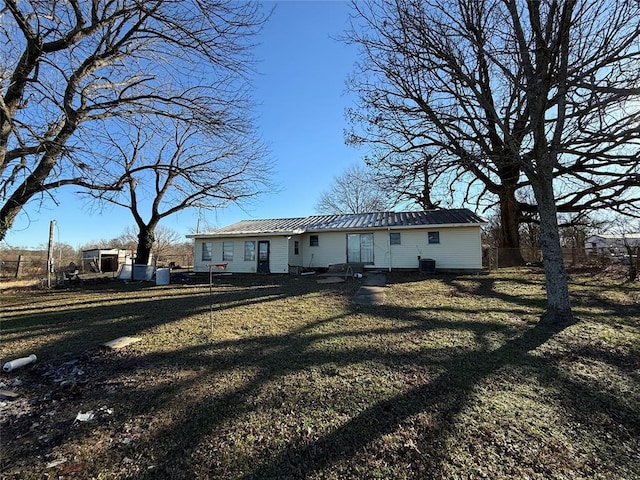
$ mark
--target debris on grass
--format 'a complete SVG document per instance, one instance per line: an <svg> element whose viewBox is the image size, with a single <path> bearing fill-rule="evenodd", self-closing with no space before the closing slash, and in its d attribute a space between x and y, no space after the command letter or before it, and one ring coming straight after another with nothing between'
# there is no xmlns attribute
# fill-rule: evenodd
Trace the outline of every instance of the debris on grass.
<svg viewBox="0 0 640 480"><path fill-rule="evenodd" d="M66 458L62 458L49 462L46 466L46 468L49 469L56 467L66 462L67 460Z"/></svg>
<svg viewBox="0 0 640 480"><path fill-rule="evenodd" d="M319 284L326 284L341 283L345 282L345 278L335 277L327 277L325 278L321 278L317 280L318 285Z"/></svg>
<svg viewBox="0 0 640 480"><path fill-rule="evenodd" d="M87 422L93 420L94 416L95 416L93 411L89 411L84 413L80 412L76 416L75 420L81 422Z"/></svg>
<svg viewBox="0 0 640 480"><path fill-rule="evenodd" d="M108 348L113 349L120 349L142 340L140 337L135 337L123 336L108 342L103 343L102 345Z"/></svg>
<svg viewBox="0 0 640 480"><path fill-rule="evenodd" d="M15 392L3 389L0 389L0 399L11 400L13 400L19 397L19 394Z"/></svg>
<svg viewBox="0 0 640 480"><path fill-rule="evenodd" d="M3 367L3 371L7 373L17 369L35 362L37 359L36 355L32 354L26 357L19 358L5 363Z"/></svg>
<svg viewBox="0 0 640 480"><path fill-rule="evenodd" d="M235 276L216 282L215 343L209 337L210 284L156 290L118 285L87 290L79 303L77 292L22 296L13 293L2 318L3 338L0 355L38 353L38 363L1 378L0 388L20 393L14 401L0 400L2 468L5 478L314 478L640 478L640 394L638 373L640 366L640 287L575 275L571 285L574 309L581 322L553 335L529 325L544 309L543 276L536 272L503 270L484 276L390 274L383 307L361 309L349 303L363 283L350 281L319 289L315 277L291 276ZM137 348L99 348L95 339L114 338L124 332L145 336ZM67 462L47 471L44 467L65 458ZM77 413L94 417L82 424Z"/></svg>

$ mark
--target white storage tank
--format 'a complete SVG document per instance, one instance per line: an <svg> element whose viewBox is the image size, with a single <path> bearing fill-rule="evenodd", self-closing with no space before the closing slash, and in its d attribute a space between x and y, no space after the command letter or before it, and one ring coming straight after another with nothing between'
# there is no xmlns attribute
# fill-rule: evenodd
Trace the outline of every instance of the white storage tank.
<svg viewBox="0 0 640 480"><path fill-rule="evenodd" d="M157 269L156 270L156 285L168 285L170 282L170 269L168 268L159 268Z"/></svg>

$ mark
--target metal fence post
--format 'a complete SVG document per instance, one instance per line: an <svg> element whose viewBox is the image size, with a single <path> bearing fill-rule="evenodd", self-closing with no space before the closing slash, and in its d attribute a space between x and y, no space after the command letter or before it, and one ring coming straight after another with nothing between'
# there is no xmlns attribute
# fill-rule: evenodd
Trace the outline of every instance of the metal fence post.
<svg viewBox="0 0 640 480"><path fill-rule="evenodd" d="M23 255L19 255L18 258L15 274L15 278L18 279L20 274L21 268L22 267Z"/></svg>

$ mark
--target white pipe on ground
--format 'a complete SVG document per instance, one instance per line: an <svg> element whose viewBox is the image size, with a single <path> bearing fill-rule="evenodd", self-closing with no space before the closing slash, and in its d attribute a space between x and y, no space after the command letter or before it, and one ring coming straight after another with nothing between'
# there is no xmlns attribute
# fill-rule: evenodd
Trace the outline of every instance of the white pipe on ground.
<svg viewBox="0 0 640 480"><path fill-rule="evenodd" d="M33 354L28 357L24 357L13 360L5 363L3 367L3 372L10 372L15 369L20 368L36 361L37 359L36 355Z"/></svg>

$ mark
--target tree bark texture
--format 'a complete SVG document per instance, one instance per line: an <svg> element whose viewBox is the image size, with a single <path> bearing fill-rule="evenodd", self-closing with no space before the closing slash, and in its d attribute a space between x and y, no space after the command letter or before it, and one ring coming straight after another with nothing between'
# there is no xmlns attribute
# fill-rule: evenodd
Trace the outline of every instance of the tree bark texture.
<svg viewBox="0 0 640 480"><path fill-rule="evenodd" d="M519 205L515 196L515 189L504 188L499 194L500 224L499 267L505 267L523 265L524 261L520 249L520 240L519 227L521 214Z"/></svg>
<svg viewBox="0 0 640 480"><path fill-rule="evenodd" d="M147 265L150 257L153 245L155 240L154 227L146 225L139 225L138 244L137 246L135 264Z"/></svg>
<svg viewBox="0 0 640 480"><path fill-rule="evenodd" d="M543 254L543 265L545 272L546 282L547 308L541 320L542 324L557 325L567 325L574 322L568 287L568 277L564 264L557 218L557 213L551 176L549 175L548 180L534 184L534 190L538 204L538 211L540 218L540 242Z"/></svg>

